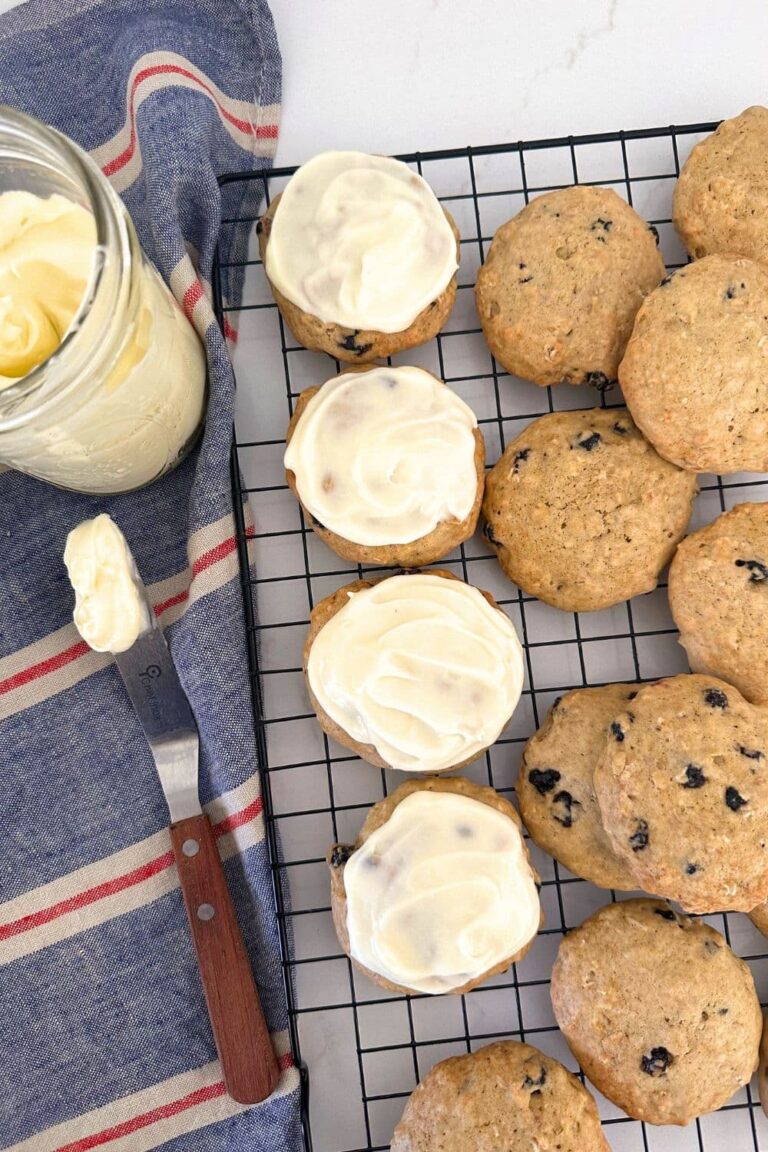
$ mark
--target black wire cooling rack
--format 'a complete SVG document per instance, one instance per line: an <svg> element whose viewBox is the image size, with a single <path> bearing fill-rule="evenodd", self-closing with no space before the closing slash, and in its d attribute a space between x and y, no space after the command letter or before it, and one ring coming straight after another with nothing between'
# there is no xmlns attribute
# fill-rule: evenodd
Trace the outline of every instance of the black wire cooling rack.
<svg viewBox="0 0 768 1152"><path fill-rule="evenodd" d="M356 973L337 945L331 924L325 850L332 841L354 840L368 808L402 779L364 764L323 735L311 712L301 678L301 650L312 605L337 587L376 570L345 565L313 535L285 484L282 462L285 430L299 392L334 375L341 366L296 346L273 304L252 236L249 260L216 266L214 295L220 320L237 326L238 415L232 466L257 737L293 1050L303 1075L305 1140L308 1152L379 1152L386 1149L408 1094L436 1061L505 1037L528 1040L578 1071L552 1016L547 983L561 934L615 894L594 889L530 846L540 874L546 925L522 963L463 997L392 996ZM438 339L393 361L419 364L434 371L474 407L487 444L489 465L528 421L551 410L621 404L620 394L566 386L543 390L506 376L484 345L473 303L473 280L495 229L534 195L575 182L613 186L655 227L669 268L686 261L670 223L672 187L690 147L716 125L699 124L405 155L400 158L422 173L458 221L463 237L456 308ZM667 606L665 584L653 593L599 613L565 614L524 595L505 579L479 534L440 564L493 593L517 625L525 647L526 683L517 713L497 744L464 774L505 794L513 792L520 750L557 695L573 687L617 680L649 680L686 669ZM721 1111L684 1129L656 1128L631 1120L598 1094L601 1113L613 1152L768 1152L768 1128L752 1084ZM702 477L692 528L737 502L764 497L765 476ZM709 917L751 964L763 1005L768 994L768 953L765 942L743 915ZM278 168L269 173L233 174L223 179L240 203L269 202L294 170ZM227 304L222 291L223 275L245 268L244 300L236 309ZM248 496L255 518L255 569L250 569L242 502ZM223 221L224 229L256 222L245 212Z"/></svg>

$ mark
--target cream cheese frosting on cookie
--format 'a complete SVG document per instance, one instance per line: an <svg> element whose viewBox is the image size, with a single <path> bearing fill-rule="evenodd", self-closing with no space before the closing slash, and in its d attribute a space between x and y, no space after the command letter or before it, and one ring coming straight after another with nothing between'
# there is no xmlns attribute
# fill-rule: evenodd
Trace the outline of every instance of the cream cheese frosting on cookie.
<svg viewBox="0 0 768 1152"><path fill-rule="evenodd" d="M418 791L401 801L385 824L372 833L346 863L344 877L347 900L347 925L352 957L367 968L392 981L421 992L436 994L451 991L484 974L525 946L539 930L540 906L534 876L524 849L521 832L513 820L481 801L454 793Z"/></svg>
<svg viewBox="0 0 768 1152"><path fill-rule="evenodd" d="M272 224L266 255L266 272L273 285L292 303L327 323L391 333L404 330L445 290L457 269L455 237L435 195L425 181L401 162L385 157L356 152L326 152L301 165L283 192Z"/></svg>
<svg viewBox="0 0 768 1152"><path fill-rule="evenodd" d="M285 454L285 467L294 473L302 505L326 528L355 543L372 546L412 542L430 533L444 520L463 520L472 510L478 487L474 431L478 422L468 405L430 373L415 367L376 367L364 373L347 373L325 382L308 403L293 432Z"/></svg>
<svg viewBox="0 0 768 1152"><path fill-rule="evenodd" d="M487 602L480 591L467 583L428 573L396 575L350 595L347 603L320 629L310 648L307 663L307 677L312 694L329 717L357 742L372 745L383 759L396 769L419 772L439 772L466 762L495 741L518 703L523 683L523 660L520 642L508 616Z"/></svg>

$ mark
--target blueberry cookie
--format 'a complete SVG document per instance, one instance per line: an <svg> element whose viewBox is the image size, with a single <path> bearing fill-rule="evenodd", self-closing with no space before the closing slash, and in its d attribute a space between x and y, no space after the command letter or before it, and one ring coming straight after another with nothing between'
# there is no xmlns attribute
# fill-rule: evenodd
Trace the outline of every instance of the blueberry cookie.
<svg viewBox="0 0 768 1152"><path fill-rule="evenodd" d="M578 689L567 693L554 705L541 728L531 737L524 749L516 789L522 818L533 841L576 875L589 880L601 887L622 890L634 890L637 885L627 865L614 852L603 828L593 782L594 769L609 736L611 724L636 695L638 685L610 684L603 687Z"/></svg>
<svg viewBox="0 0 768 1152"><path fill-rule="evenodd" d="M679 546L669 572L669 597L671 610L692 670L717 675L734 685L747 699L756 704L768 704L768 503L744 503L721 515L712 523L687 537Z"/></svg>
<svg viewBox="0 0 768 1152"><path fill-rule="evenodd" d="M285 459L287 481L317 535L340 556L358 564L419 568L442 558L474 533L484 486L484 442L473 411L441 381L420 367L375 367L365 371L349 371L301 394L289 426Z"/></svg>
<svg viewBox="0 0 768 1152"><path fill-rule="evenodd" d="M589 383L602 389L614 382L635 316L646 294L660 282L665 273L655 233L612 189L576 186L537 197L497 231L476 282L476 300L481 323L491 352L507 371L542 386L560 383Z"/></svg>
<svg viewBox="0 0 768 1152"><path fill-rule="evenodd" d="M598 610L652 590L687 526L696 490L695 478L661 458L638 430L625 408L551 413L534 421L509 444L487 478L483 507L486 536L496 552L502 569L523 591L565 611Z"/></svg>
<svg viewBox="0 0 768 1152"><path fill-rule="evenodd" d="M551 994L555 1017L569 1045L590 1080L605 1096L633 1117L654 1124L686 1124L694 1118L720 1107L750 1079L757 1065L762 1016L749 966L732 952L722 935L702 921L677 914L661 901L636 899L605 906L562 939L552 974Z"/></svg>
<svg viewBox="0 0 768 1152"><path fill-rule="evenodd" d="M523 652L513 624L491 596L439 569L393 576L375 583L360 580L341 588L314 607L304 653L304 667L310 700L324 731L373 765L417 772L442 772L470 763L496 740L518 704L523 682Z"/></svg>
<svg viewBox="0 0 768 1152"><path fill-rule="evenodd" d="M616 853L624 860L641 889L680 903L687 911L701 913L734 910L749 912L768 897L768 776L765 768L768 749L768 711L749 705L734 687L707 675L680 675L642 687L623 715L617 716L604 752L595 769L594 783L604 825Z"/></svg>
<svg viewBox="0 0 768 1152"><path fill-rule="evenodd" d="M751 910L748 914L749 918L757 929L764 935L768 937L768 900Z"/></svg>
<svg viewBox="0 0 768 1152"><path fill-rule="evenodd" d="M411 780L371 809L354 845L333 845L329 852L333 921L343 950L376 984L400 993L461 994L508 968L528 951L542 922L536 875L530 864L518 816L512 805L493 790L460 778L440 779Z"/></svg>
<svg viewBox="0 0 768 1152"><path fill-rule="evenodd" d="M387 357L430 340L444 325L454 305L461 239L454 220L441 206L425 180L398 160L355 152L329 152L318 155L300 167L281 194L275 197L257 226L261 257L276 304L296 340L307 348L326 352L339 361L361 362Z"/></svg>
<svg viewBox="0 0 768 1152"><path fill-rule="evenodd" d="M768 246L768 109L754 105L732 119L724 121L716 131L695 146L685 163L675 189L673 204L674 223L688 251L696 258L715 253L727 253L763 260Z"/></svg>
<svg viewBox="0 0 768 1152"><path fill-rule="evenodd" d="M713 254L679 270L648 296L640 310L619 373L621 387L635 421L663 457L693 472L768 471L768 270L750 259Z"/></svg>
<svg viewBox="0 0 768 1152"><path fill-rule="evenodd" d="M602 1152L611 1152L602 1130L595 1101L579 1079L556 1060L527 1044L502 1040L469 1054L449 1058L435 1065L412 1094L391 1143L391 1152Z"/></svg>

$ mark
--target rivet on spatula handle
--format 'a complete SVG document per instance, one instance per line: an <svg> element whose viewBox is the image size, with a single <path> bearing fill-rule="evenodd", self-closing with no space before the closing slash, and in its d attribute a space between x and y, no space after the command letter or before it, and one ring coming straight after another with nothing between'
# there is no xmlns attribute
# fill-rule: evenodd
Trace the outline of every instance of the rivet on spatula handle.
<svg viewBox="0 0 768 1152"><path fill-rule="evenodd" d="M213 831L206 814L172 824L170 831L183 894L214 1037L228 1093L238 1102L249 1104L263 1101L275 1090L280 1074L248 957L226 883Z"/></svg>

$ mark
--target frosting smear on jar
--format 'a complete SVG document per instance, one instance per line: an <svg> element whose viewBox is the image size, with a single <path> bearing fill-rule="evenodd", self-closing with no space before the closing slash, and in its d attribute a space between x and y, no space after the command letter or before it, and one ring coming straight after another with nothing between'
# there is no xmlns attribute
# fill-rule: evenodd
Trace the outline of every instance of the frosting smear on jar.
<svg viewBox="0 0 768 1152"><path fill-rule="evenodd" d="M319 630L310 647L306 665L309 687L325 713L357 742L371 745L392 768L417 772L436 772L455 767L475 757L497 739L519 701L523 679L522 648L512 623L502 611L488 603L479 590L463 582L424 572L394 576L349 595L349 601Z"/></svg>
<svg viewBox="0 0 768 1152"><path fill-rule="evenodd" d="M474 505L478 488L474 430L478 423L469 406L429 372L413 367L378 367L363 373L347 373L326 382L310 400L294 428L283 462L294 475L303 506L324 526L345 539L371 546L411 542L427 535L445 520L465 520Z"/></svg>
<svg viewBox="0 0 768 1152"><path fill-rule="evenodd" d="M351 955L368 969L394 982L421 992L438 994L462 987L518 953L536 934L540 920L540 906L534 875L526 856L521 833L513 820L483 802L456 793L418 790L400 802L384 825L374 831L345 864L344 883L347 899L347 925Z"/></svg>
<svg viewBox="0 0 768 1152"><path fill-rule="evenodd" d="M151 626L142 586L131 551L117 524L105 513L83 522L68 534L64 555L64 561L76 598L74 621L81 636L92 649L99 652L123 652L130 648L141 633Z"/></svg>
<svg viewBox="0 0 768 1152"><path fill-rule="evenodd" d="M266 270L270 281L289 301L320 320L354 329L392 333L405 330L446 288L457 270L456 239L437 199L425 180L398 160L356 152L326 152L300 166L281 195L273 220L266 252Z"/></svg>
<svg viewBox="0 0 768 1152"><path fill-rule="evenodd" d="M57 194L44 198L19 189L0 194L0 389L7 388L47 359L60 345L79 309L92 270L96 248L96 228L93 216L81 206Z"/></svg>

